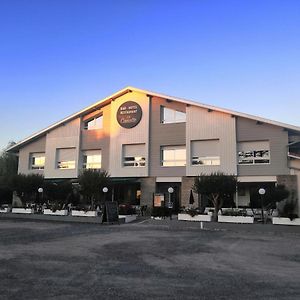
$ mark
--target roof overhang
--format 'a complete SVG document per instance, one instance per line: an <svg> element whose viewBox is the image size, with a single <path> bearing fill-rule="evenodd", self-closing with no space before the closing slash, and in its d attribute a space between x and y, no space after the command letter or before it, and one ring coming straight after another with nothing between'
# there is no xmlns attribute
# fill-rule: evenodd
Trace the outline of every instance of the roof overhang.
<svg viewBox="0 0 300 300"><path fill-rule="evenodd" d="M216 111L221 112L232 115L232 116L241 117L272 125L281 127L286 130L296 131L294 132L300 133L300 127L280 122L275 121L252 115L238 112L231 110L217 107L185 99L154 92L146 90L140 89L133 87L129 86L93 104L82 110L67 117L60 121L55 123L44 129L22 140L6 150L6 151L11 152L17 152L20 148L33 140L38 138L46 134L51 130L56 128L62 124L89 112L102 107L108 104L112 101L121 96L130 92L136 92L145 94L149 96L162 98L170 100L177 102L184 103L188 105L202 108L207 109L210 111Z"/></svg>

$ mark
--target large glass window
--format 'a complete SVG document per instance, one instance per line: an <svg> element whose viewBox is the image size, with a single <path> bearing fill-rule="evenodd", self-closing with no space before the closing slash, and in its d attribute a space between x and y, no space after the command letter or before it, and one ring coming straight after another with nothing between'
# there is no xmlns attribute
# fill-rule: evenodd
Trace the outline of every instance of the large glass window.
<svg viewBox="0 0 300 300"><path fill-rule="evenodd" d="M126 167L145 167L146 165L145 152L145 144L130 144L126 145L123 145L123 166Z"/></svg>
<svg viewBox="0 0 300 300"><path fill-rule="evenodd" d="M95 117L89 120L84 123L84 129L89 130L99 129L103 128L103 116L101 115L96 117Z"/></svg>
<svg viewBox="0 0 300 300"><path fill-rule="evenodd" d="M161 123L167 124L168 123L175 123L186 122L186 113L184 112L179 111L161 106Z"/></svg>
<svg viewBox="0 0 300 300"><path fill-rule="evenodd" d="M193 166L215 166L220 165L220 144L218 139L213 139L215 140L200 140L192 141L191 144L191 155L192 159L191 162Z"/></svg>
<svg viewBox="0 0 300 300"><path fill-rule="evenodd" d="M243 142L239 143L238 148L238 164L242 165L249 164L269 164L270 162L270 146L268 141L259 141L257 142Z"/></svg>
<svg viewBox="0 0 300 300"><path fill-rule="evenodd" d="M56 163L56 165L58 169L75 169L75 161L76 153L75 148L59 148L61 149L57 149L56 158L57 165Z"/></svg>
<svg viewBox="0 0 300 300"><path fill-rule="evenodd" d="M83 152L83 168L86 169L101 169L101 164L102 158L101 151L99 150L93 150L91 151L87 151Z"/></svg>
<svg viewBox="0 0 300 300"><path fill-rule="evenodd" d="M45 153L31 153L30 158L30 169L35 170L43 170L45 166Z"/></svg>
<svg viewBox="0 0 300 300"><path fill-rule="evenodd" d="M161 147L161 156L162 160L161 161L161 165L166 167L181 166L185 166L186 164L186 147L184 146L163 146L165 147Z"/></svg>

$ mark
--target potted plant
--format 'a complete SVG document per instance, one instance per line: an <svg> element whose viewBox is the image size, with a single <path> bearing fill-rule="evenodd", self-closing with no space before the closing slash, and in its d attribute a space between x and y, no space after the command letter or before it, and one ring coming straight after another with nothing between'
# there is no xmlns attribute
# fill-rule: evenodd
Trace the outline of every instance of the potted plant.
<svg viewBox="0 0 300 300"><path fill-rule="evenodd" d="M200 209L198 209L191 207L187 207L189 208L183 208L181 212L178 215L178 220L183 221L196 221L200 222L202 221L206 222L210 222L212 218L212 216L208 214L202 213L200 213Z"/></svg>
<svg viewBox="0 0 300 300"><path fill-rule="evenodd" d="M125 204L120 204L118 208L119 215L119 219L124 219L124 223L128 223L133 221L136 220L137 216L135 207L131 206L133 205Z"/></svg>
<svg viewBox="0 0 300 300"><path fill-rule="evenodd" d="M250 224L254 223L254 217L252 216L247 215L247 211L245 210L233 209L232 209L222 212L222 214L218 216L218 222L229 223L246 223Z"/></svg>
<svg viewBox="0 0 300 300"><path fill-rule="evenodd" d="M296 207L296 202L292 197L292 200L287 200L284 205L282 210L280 211L279 212L279 217L273 217L272 219L272 223L276 225L300 225L300 219L298 215L298 214L295 213Z"/></svg>

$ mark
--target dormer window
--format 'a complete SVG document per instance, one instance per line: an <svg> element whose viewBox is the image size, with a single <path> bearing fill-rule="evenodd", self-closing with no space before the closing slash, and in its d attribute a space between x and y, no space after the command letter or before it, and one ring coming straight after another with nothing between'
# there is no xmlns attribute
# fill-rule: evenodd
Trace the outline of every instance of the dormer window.
<svg viewBox="0 0 300 300"><path fill-rule="evenodd" d="M166 124L175 123L179 123L186 122L186 113L184 112L179 111L162 106L161 107L161 123Z"/></svg>
<svg viewBox="0 0 300 300"><path fill-rule="evenodd" d="M84 128L85 130L89 130L102 129L103 127L103 115L99 115L101 116L97 116L91 119L90 119L84 123Z"/></svg>

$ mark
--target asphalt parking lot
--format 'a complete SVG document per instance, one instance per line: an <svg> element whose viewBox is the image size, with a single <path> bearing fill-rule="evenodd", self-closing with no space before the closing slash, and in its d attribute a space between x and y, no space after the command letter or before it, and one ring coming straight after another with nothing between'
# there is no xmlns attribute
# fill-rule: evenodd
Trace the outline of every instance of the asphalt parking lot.
<svg viewBox="0 0 300 300"><path fill-rule="evenodd" d="M141 223L120 225L77 224L0 219L0 258L1 262L0 275L1 290L0 299L300 299L300 232L298 228L257 225L252 226L234 225L206 225L205 230L201 230L198 224L165 220L161 221L145 220Z"/></svg>

